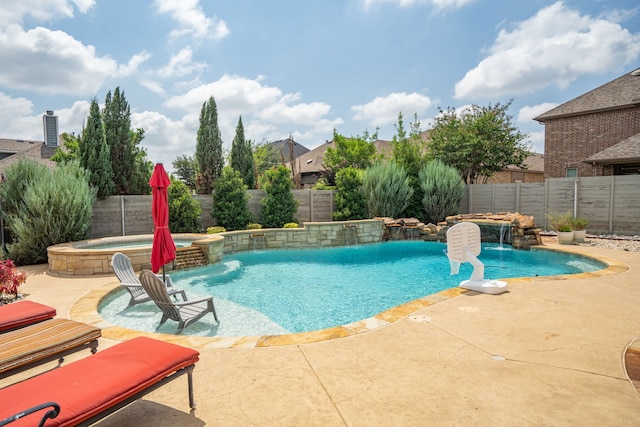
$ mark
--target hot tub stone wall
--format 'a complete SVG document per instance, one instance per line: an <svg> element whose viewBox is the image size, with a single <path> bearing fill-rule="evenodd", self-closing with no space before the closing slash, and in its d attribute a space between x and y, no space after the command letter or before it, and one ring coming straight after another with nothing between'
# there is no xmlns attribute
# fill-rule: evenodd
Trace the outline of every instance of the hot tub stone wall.
<svg viewBox="0 0 640 427"><path fill-rule="evenodd" d="M285 228L232 231L220 233L224 238L224 253L231 253L259 249L285 249L343 246L347 245L373 243L383 241L383 225L381 220L373 219L371 220L364 220L337 222L321 222L305 223L302 228Z"/></svg>

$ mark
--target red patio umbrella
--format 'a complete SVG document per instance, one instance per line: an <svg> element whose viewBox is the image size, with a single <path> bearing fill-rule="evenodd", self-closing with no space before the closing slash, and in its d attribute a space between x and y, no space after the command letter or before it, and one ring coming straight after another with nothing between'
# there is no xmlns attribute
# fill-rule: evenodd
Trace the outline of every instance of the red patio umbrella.
<svg viewBox="0 0 640 427"><path fill-rule="evenodd" d="M170 181L162 163L156 164L152 175L149 181L149 185L153 188L152 193L152 215L154 223L154 233L151 256L151 265L153 273L157 273L162 267L164 276L164 265L176 258L176 248L168 227L169 223L168 192L168 188Z"/></svg>

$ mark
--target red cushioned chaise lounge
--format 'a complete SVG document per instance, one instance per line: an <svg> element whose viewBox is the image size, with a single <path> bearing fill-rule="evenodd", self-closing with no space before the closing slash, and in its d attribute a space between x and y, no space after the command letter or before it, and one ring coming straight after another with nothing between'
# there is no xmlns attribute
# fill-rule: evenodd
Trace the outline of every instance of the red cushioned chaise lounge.
<svg viewBox="0 0 640 427"><path fill-rule="evenodd" d="M199 356L195 350L146 337L137 337L87 357L0 390L0 426L11 422L11 426L36 426L48 409L59 407L59 414L55 409L48 411L49 419L42 419L43 426L66 426L89 425L131 403L179 376L187 373L190 408L195 409L193 397L192 373ZM43 405L44 409L27 415L28 409Z"/></svg>
<svg viewBox="0 0 640 427"><path fill-rule="evenodd" d="M56 314L56 309L51 307L31 301L26 300L22 300L13 303L0 306L0 333L2 333L53 318Z"/></svg>

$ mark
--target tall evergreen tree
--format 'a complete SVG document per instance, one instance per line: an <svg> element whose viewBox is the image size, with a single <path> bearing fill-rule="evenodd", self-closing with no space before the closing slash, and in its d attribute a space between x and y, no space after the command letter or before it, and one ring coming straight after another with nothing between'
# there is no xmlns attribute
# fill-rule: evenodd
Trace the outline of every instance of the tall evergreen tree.
<svg viewBox="0 0 640 427"><path fill-rule="evenodd" d="M418 121L417 114L414 115L414 122L410 124L410 132L408 136L404 126L403 114L399 113L398 118L398 122L395 126L396 132L392 139L393 158L396 163L404 168L407 173L411 186L415 190L408 206L403 214L405 216L423 219L422 204L423 194L419 179L419 173L423 164L425 144L420 137L420 122Z"/></svg>
<svg viewBox="0 0 640 427"><path fill-rule="evenodd" d="M97 100L94 98L91 103L89 115L86 126L83 130L82 136L79 141L79 152L80 166L87 170L89 174L89 184L97 189L97 196L100 200L114 193L114 177L112 167L110 152L110 147L106 144L105 131L101 115Z"/></svg>
<svg viewBox="0 0 640 427"><path fill-rule="evenodd" d="M106 141L109 146L115 187L115 194L137 194L133 190L139 180L136 175L140 172L138 168L139 164L136 163L136 154L135 145L133 141L135 134L131 130L130 107L125 97L124 91L120 91L120 87L116 87L112 96L110 90L106 95L103 113L103 117ZM149 192L145 188L145 193Z"/></svg>
<svg viewBox="0 0 640 427"><path fill-rule="evenodd" d="M214 97L212 95L203 105L200 114L195 156L198 165L197 184L197 192L200 194L211 194L214 182L221 174L224 163L222 148L222 141L218 125L217 108Z"/></svg>
<svg viewBox="0 0 640 427"><path fill-rule="evenodd" d="M245 139L242 117L240 117L237 124L235 136L232 143L230 159L231 167L239 172L244 182L248 189L252 189L255 188L255 178L253 153L251 141Z"/></svg>

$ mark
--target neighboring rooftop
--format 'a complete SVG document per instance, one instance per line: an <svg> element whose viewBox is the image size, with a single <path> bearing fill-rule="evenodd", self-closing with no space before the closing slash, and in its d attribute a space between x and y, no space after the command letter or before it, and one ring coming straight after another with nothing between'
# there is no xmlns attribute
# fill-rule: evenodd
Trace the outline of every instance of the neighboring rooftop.
<svg viewBox="0 0 640 427"><path fill-rule="evenodd" d="M587 113L634 107L640 105L640 68L635 70L571 100L552 109L534 118L534 120L541 122L552 119Z"/></svg>
<svg viewBox="0 0 640 427"><path fill-rule="evenodd" d="M8 139L0 138L0 172L4 172L7 168L21 160L35 160L51 168L55 167L55 163L48 159L55 153L57 147L46 146L44 141L38 141L15 139Z"/></svg>
<svg viewBox="0 0 640 427"><path fill-rule="evenodd" d="M278 152L280 152L284 159L284 163L291 161L290 155L291 149L291 145L293 145L293 158L297 158L306 153L310 151L309 149L295 141L292 137L289 138L275 141L268 143L276 148Z"/></svg>

